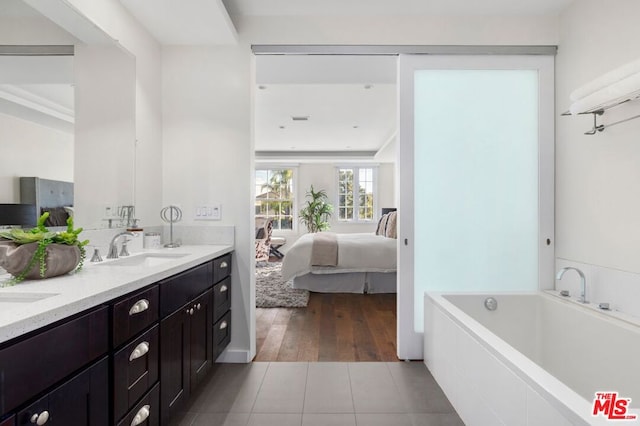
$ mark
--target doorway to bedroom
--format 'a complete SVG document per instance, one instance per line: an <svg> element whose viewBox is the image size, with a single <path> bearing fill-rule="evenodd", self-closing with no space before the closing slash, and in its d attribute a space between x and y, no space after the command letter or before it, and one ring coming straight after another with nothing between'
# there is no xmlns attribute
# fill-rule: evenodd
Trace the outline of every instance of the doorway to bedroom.
<svg viewBox="0 0 640 426"><path fill-rule="evenodd" d="M255 164L256 326L256 361L384 361L397 361L396 262L395 215L396 199L397 77L397 56L337 55L256 55L256 85L254 93ZM330 240L323 245L316 241L321 237Z"/></svg>

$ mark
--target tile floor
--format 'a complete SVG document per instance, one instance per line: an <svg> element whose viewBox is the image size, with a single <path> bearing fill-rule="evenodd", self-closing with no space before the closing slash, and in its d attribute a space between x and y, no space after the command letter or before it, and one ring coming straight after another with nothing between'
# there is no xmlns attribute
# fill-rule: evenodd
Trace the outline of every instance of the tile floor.
<svg viewBox="0 0 640 426"><path fill-rule="evenodd" d="M315 362L311 363L301 362L294 363L282 362L261 363L256 362L251 364L220 364L205 384L193 395L186 412L172 423L177 426L197 425L202 426L413 426L451 426L463 424L444 394L422 362L365 363Z"/></svg>

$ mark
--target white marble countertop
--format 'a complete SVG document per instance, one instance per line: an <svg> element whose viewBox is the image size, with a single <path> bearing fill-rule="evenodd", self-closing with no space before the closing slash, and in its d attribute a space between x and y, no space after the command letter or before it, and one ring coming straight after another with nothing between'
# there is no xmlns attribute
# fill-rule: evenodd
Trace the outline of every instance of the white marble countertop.
<svg viewBox="0 0 640 426"><path fill-rule="evenodd" d="M119 297L176 274L232 251L233 245L192 245L171 249L145 250L125 259L131 259L137 256L156 253L183 256L164 259L161 264L148 266L122 266L110 265L111 259L97 264L89 262L91 253L87 253L87 259L82 270L78 272L50 279L25 281L13 286L0 288L0 343L1 343ZM11 276L0 276L0 283Z"/></svg>

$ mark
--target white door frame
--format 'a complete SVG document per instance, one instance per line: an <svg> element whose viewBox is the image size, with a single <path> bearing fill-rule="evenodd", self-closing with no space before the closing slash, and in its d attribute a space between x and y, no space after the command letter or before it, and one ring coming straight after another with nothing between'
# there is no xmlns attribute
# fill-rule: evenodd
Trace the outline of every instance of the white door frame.
<svg viewBox="0 0 640 426"><path fill-rule="evenodd" d="M414 331L414 244L418 243L414 229L414 72L423 69L533 69L538 71L539 79L539 170L539 242L538 246L539 262L539 289L552 288L554 264L554 151L555 135L554 120L555 110L554 87L554 55L423 55L401 54L398 67L399 105L399 134L397 175L398 203L398 234L399 242L398 259L397 346L399 359L423 359L423 333Z"/></svg>

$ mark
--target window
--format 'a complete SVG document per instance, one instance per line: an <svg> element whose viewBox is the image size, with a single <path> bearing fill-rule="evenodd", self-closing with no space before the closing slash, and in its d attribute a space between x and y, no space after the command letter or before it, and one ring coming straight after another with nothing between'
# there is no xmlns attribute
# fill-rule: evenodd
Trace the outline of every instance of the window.
<svg viewBox="0 0 640 426"><path fill-rule="evenodd" d="M293 209L294 202L293 191L293 169L289 168L277 168L272 169L257 169L255 173L255 213L256 217L270 218L273 222L273 229L288 230L292 230L294 222Z"/></svg>
<svg viewBox="0 0 640 426"><path fill-rule="evenodd" d="M376 184L375 179L376 173L376 169L372 167L339 167L338 172L338 219L344 221L373 221L375 218L375 192Z"/></svg>

